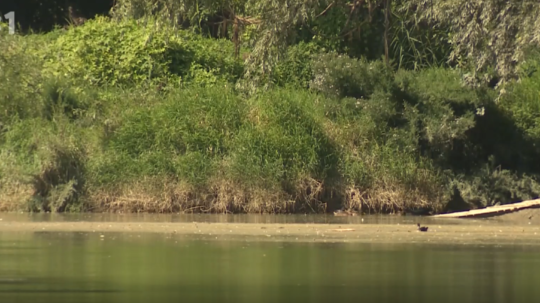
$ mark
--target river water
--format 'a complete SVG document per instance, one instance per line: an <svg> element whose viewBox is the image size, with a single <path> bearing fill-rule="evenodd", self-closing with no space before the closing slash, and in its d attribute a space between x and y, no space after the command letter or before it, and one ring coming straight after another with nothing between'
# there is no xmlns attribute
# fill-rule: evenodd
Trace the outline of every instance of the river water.
<svg viewBox="0 0 540 303"><path fill-rule="evenodd" d="M167 233L109 233L41 231L23 232L4 231L0 230L0 302L202 302L459 302L536 302L540 295L540 245L466 245L415 243L344 243L296 242L288 240L260 241L255 237L239 237L231 239L194 235L175 235ZM118 222L138 222L213 221L234 223L243 222L280 224L286 227L288 223L328 223L344 225L350 220L362 220L358 218L336 218L325 216L172 216L50 215L2 215L2 220L26 222L75 222L79 221ZM367 216L365 221L386 223L416 221L407 217ZM479 221L466 221L462 224L477 224Z"/></svg>

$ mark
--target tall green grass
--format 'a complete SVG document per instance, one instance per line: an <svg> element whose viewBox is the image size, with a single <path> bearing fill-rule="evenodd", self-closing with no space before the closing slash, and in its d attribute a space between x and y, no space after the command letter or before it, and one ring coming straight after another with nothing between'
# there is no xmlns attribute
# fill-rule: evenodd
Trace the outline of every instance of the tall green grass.
<svg viewBox="0 0 540 303"><path fill-rule="evenodd" d="M279 66L273 80L278 87L247 97L234 90L234 83L241 75L243 66L226 51L232 44L153 27L142 27L133 21L114 22L101 17L80 27L45 35L1 36L0 57L0 210L54 211L243 212L321 212L343 207L368 212L402 212L412 208L424 208L432 211L451 210L453 201L464 201L468 209L540 196L536 118L538 114L537 75L532 74L506 88L508 93L496 102L496 92L487 87L464 86L460 71L440 68L394 72L380 61L372 62L333 53L316 55L319 51L306 44L290 50L288 59Z"/></svg>

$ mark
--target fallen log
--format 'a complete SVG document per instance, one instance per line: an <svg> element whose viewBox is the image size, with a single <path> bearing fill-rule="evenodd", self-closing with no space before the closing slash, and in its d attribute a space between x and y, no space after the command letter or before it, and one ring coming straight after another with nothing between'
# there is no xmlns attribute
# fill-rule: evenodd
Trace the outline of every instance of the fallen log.
<svg viewBox="0 0 540 303"><path fill-rule="evenodd" d="M445 214L434 215L431 217L442 218L465 218L484 217L488 217L497 216L518 211L520 210L534 208L540 208L540 199L533 200L529 200L517 203L502 205L500 205L467 211L449 213Z"/></svg>

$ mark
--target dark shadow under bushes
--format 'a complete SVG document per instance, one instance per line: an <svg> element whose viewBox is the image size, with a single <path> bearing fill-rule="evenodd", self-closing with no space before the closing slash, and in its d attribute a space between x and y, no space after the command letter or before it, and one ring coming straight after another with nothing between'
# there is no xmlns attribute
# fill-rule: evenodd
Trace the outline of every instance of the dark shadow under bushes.
<svg viewBox="0 0 540 303"><path fill-rule="evenodd" d="M452 211L467 208L476 208L511 203L539 197L540 193L540 186L538 182L540 150L533 140L517 127L515 120L493 101L497 93L486 87L470 88L462 85L458 73L440 69L439 75L432 70L421 71L431 77L415 76L417 84L403 90L418 111L416 126L419 132L418 146L421 153L431 158L438 169L446 172L447 190L452 198L445 210ZM462 201L462 206L456 205L456 201Z"/></svg>
<svg viewBox="0 0 540 303"><path fill-rule="evenodd" d="M50 162L43 166L40 173L34 175L32 184L35 189L34 195L29 202L29 209L32 211L58 212L71 211L83 211L81 198L84 196L85 182L85 166L80 156L70 151L60 150L55 150L51 157Z"/></svg>
<svg viewBox="0 0 540 303"><path fill-rule="evenodd" d="M27 207L20 207L32 211L52 211L56 212L69 211L83 211L82 199L84 195L86 178L85 157L83 150L80 144L81 137L65 117L57 116L56 122L52 122L39 118L15 122L7 133L2 149L4 152L16 154L14 160L19 168L17 175L1 176L4 182L14 184L19 183L31 185L33 192L30 197L26 197Z"/></svg>
<svg viewBox="0 0 540 303"><path fill-rule="evenodd" d="M493 157L493 162L497 165L520 174L540 174L540 147L534 139L526 135L521 129L517 127L515 120L493 103L485 106L484 115L477 117L475 127L469 131L468 137L471 142L476 148L476 155L480 163L486 163L488 158Z"/></svg>
<svg viewBox="0 0 540 303"><path fill-rule="evenodd" d="M465 201L469 207L479 208L518 202L525 200L534 199L540 197L540 186L538 179L522 173L507 169L502 169L501 166L495 166L494 156L489 159L481 168L468 175L455 175L452 178L448 187L454 191L453 199ZM459 210L453 203L449 203L446 208L447 211L452 211Z"/></svg>
<svg viewBox="0 0 540 303"><path fill-rule="evenodd" d="M405 154L416 157L418 168L421 161L428 161L433 173L441 177L434 178L431 186L419 188L419 179L411 183L406 180L398 181L390 174L385 177L379 175L379 179L389 178L422 191L440 186L439 190L445 203L451 202L446 210L455 210L454 201L462 199L462 207L474 208L489 206L495 203L504 204L537 197L540 193L538 183L540 150L533 139L517 126L517 120L495 103L497 92L487 86L469 87L465 85L459 72L451 69L433 68L414 72L410 71L384 72L385 67L373 63L341 56L328 54L320 57L314 64L314 79L311 83L311 88L337 99L327 110L327 116L345 126L355 128L356 135L352 137L353 152L365 158L365 148L375 144L388 146L394 152L396 165ZM375 156L381 164L385 161L379 156ZM356 187L367 188L354 181ZM369 171L365 164L362 169Z"/></svg>

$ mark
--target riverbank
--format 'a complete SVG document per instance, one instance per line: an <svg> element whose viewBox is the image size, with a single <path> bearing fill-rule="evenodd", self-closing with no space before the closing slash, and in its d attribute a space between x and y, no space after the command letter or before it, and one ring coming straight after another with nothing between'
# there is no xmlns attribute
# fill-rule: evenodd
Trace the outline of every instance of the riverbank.
<svg viewBox="0 0 540 303"><path fill-rule="evenodd" d="M98 237L105 241L113 241L118 237L139 237L144 234L160 234L170 239L191 238L206 240L271 241L314 242L369 243L403 243L436 244L491 245L540 245L540 224L496 224L486 221L478 221L461 224L454 222L449 224L443 220L438 223L432 221L427 232L419 232L415 224L338 224L273 224L245 223L161 222L22 222L3 220L0 223L0 233L76 233L90 237Z"/></svg>
<svg viewBox="0 0 540 303"><path fill-rule="evenodd" d="M275 63L276 74L267 79L268 88L245 75L246 61L234 55L235 43L224 39L214 39L157 24L141 26L134 20L115 20L99 17L80 26L43 34L0 35L0 211L56 212L189 213L283 213L320 214L342 209L366 213L436 213L480 208L496 204L505 204L540 197L540 144L538 93L539 73L530 73L518 82L507 83L504 95L486 83L467 85L465 71L444 67L409 70L389 66L382 61L351 57L322 49L313 42L288 46L283 59Z"/></svg>

